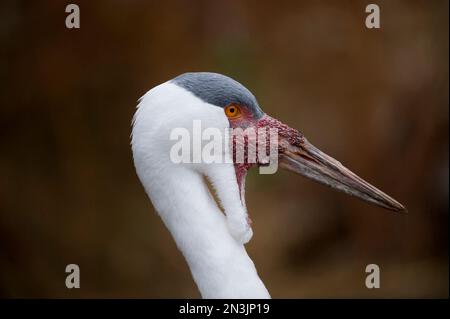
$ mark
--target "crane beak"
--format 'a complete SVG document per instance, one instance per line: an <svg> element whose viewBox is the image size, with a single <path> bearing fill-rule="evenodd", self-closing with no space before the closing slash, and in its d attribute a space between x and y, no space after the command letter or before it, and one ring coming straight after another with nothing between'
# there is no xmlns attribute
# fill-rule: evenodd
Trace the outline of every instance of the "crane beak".
<svg viewBox="0 0 450 319"><path fill-rule="evenodd" d="M345 167L338 161L324 153L308 142L301 133L274 119L267 116L266 121L269 120L269 126L281 128L278 139L279 159L279 166L285 169L289 170L340 191L359 198L365 201L392 211L406 211L405 207L397 201L380 190L370 184Z"/></svg>
<svg viewBox="0 0 450 319"><path fill-rule="evenodd" d="M284 151L279 154L279 163L280 167L284 168L340 191L363 200L372 204L394 211L406 211L405 207L397 201L380 190L370 184L345 167L338 161L319 150L304 138L299 145L293 145L286 139L281 137L279 141L280 145L284 146Z"/></svg>

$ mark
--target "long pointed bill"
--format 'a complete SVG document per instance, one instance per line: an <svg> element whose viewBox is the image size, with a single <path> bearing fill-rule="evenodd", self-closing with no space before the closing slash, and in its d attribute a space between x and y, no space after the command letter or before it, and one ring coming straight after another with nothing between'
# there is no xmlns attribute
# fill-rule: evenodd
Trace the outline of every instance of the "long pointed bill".
<svg viewBox="0 0 450 319"><path fill-rule="evenodd" d="M301 133L274 119L266 115L262 122L269 126L279 128L279 166L286 169L294 172L348 194L359 198L365 201L393 211L407 211L404 206L386 194L362 179L344 166L339 162L321 151L308 142Z"/></svg>

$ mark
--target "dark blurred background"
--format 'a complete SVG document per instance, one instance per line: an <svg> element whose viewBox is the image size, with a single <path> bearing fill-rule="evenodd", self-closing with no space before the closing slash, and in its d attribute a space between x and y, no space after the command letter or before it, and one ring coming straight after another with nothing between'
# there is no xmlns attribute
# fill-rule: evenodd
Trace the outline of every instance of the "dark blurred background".
<svg viewBox="0 0 450 319"><path fill-rule="evenodd" d="M410 212L404 216L376 208L287 172L260 176L255 169L247 181L247 203L256 234L246 248L273 297L448 297L448 207L449 183L448 1L234 1L112 1L76 1L81 10L81 29L65 29L66 1L3 1L0 5L0 297L200 297L185 262L154 210L135 174L130 147L130 123L139 97L152 87L186 71L216 71L233 77L253 91L265 111L303 132L310 141L407 206ZM81 267L81 290L65 288L65 265L76 262ZM365 6L372 2L381 6L381 30L365 28ZM381 289L365 288L365 265L376 262L381 267Z"/></svg>

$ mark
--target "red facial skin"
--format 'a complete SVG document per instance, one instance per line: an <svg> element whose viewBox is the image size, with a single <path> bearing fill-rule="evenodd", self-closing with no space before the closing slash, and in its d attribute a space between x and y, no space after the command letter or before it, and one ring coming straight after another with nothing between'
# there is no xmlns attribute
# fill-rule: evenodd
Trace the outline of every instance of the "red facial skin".
<svg viewBox="0 0 450 319"><path fill-rule="evenodd" d="M299 146L303 140L303 136L300 132L273 118L265 114L259 119L255 119L252 112L246 107L242 105L239 105L240 112L240 116L235 118L229 118L229 121L231 128L240 128L245 129L250 127L254 127L258 130L262 128L276 128L278 131L278 138L283 138L288 141L292 145ZM240 191L241 201L245 204L244 191L243 186L247 172L252 166L264 164L259 162L257 154L257 163L248 163L247 151L245 152L244 163L234 163L236 176ZM233 137L232 141L233 159L236 162L236 141ZM266 146L267 144L266 152L269 153L270 142L270 136L267 134ZM244 149L248 151L248 139L246 135L244 138ZM284 150L278 142L278 151L280 155ZM250 218L248 223L251 223Z"/></svg>
<svg viewBox="0 0 450 319"><path fill-rule="evenodd" d="M245 129L251 127L257 127L258 120L253 117L253 113L249 111L246 107L239 105L240 112L240 116L236 118L229 118L230 126L232 129L239 128ZM254 163L248 163L247 153L245 153L244 163L234 163L235 168L236 176L240 191L241 197L242 202L243 200L243 190L242 188L245 177L249 168L256 164ZM233 137L231 146L233 151L233 161L236 161L236 141ZM248 143L248 137L244 137L244 143L245 143L244 147L247 151Z"/></svg>

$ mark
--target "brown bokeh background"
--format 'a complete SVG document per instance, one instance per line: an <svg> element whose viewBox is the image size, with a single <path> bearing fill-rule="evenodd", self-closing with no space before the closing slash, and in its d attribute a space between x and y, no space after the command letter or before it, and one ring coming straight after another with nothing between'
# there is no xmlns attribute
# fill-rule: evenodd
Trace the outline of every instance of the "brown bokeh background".
<svg viewBox="0 0 450 319"><path fill-rule="evenodd" d="M65 1L4 1L0 5L0 75L0 297L200 297L184 260L153 208L135 174L130 147L130 125L137 99L154 86L186 71L215 71L234 77L253 91L264 111L301 130L310 141L407 206L410 212L404 215L387 212L287 172L260 176L254 170L247 181L247 202L255 234L247 249L273 297L448 297L448 154L449 103L448 86L448 1L374 1L381 6L381 30L365 29L365 1L180 1L76 1L81 10L81 30L65 29ZM377 263L381 269L381 289L368 290L364 285L366 264ZM65 265L75 263L81 267L81 289L68 290L65 286Z"/></svg>

